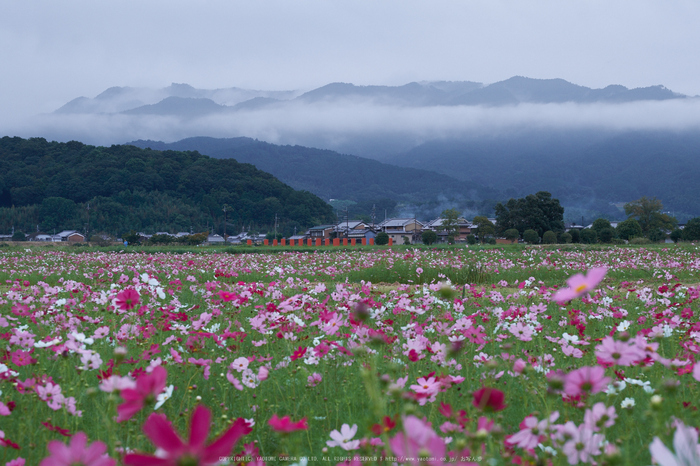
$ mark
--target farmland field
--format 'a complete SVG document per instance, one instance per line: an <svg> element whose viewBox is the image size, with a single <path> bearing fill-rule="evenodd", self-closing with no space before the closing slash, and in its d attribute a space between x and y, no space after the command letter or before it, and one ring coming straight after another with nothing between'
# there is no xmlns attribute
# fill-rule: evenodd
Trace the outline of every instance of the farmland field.
<svg viewBox="0 0 700 466"><path fill-rule="evenodd" d="M700 250L693 244L665 247L601 247L405 248L234 254L198 250L174 252L4 248L0 250L0 429L3 465L57 465L338 464L617 464L634 465L659 464L699 464L697 433L700 366L694 363L699 351Z"/></svg>

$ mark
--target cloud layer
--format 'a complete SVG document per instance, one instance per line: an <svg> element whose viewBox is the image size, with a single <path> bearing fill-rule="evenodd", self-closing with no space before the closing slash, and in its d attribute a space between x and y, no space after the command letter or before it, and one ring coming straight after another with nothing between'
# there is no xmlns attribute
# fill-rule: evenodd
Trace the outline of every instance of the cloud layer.
<svg viewBox="0 0 700 466"><path fill-rule="evenodd" d="M109 114L46 114L8 125L8 134L26 137L41 137L63 141L74 139L93 144L105 145L116 144L138 139L149 139L170 142L194 136L229 137L250 137L278 144L295 144L341 150L361 141L382 141L396 145L394 152L406 149L429 140L445 138L458 138L532 129L594 129L620 131L631 130L700 130L700 98L657 102L650 101L619 104L524 104L501 107L462 106L448 107L403 107L375 105L370 102L347 101L330 103L305 104L297 101L255 110L245 110L195 118L182 118L170 116Z"/></svg>

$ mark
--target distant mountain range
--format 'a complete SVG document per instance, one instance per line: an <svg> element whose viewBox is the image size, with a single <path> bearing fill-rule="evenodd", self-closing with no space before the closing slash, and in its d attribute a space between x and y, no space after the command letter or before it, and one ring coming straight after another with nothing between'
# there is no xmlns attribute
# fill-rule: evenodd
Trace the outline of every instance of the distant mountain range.
<svg viewBox="0 0 700 466"><path fill-rule="evenodd" d="M181 108L187 109L189 104L200 110L207 104L209 109L215 110L219 106L226 107L261 98L275 101L292 99L301 93L297 91L262 91L237 88L232 88L209 90L197 89L187 84L178 84L174 83L167 87L160 89L125 87L111 87L94 98L80 97L72 100L58 109L53 113L66 114L89 114L93 113L108 114L127 112L131 114L157 114L182 113Z"/></svg>
<svg viewBox="0 0 700 466"><path fill-rule="evenodd" d="M640 101L655 101L687 98L660 85L641 88L629 89L621 85L611 85L601 89L593 89L568 82L562 79L535 79L517 76L503 81L487 85L470 81L456 82L439 81L415 82L400 86L358 86L346 83L332 83L305 93L297 91L262 91L234 88L211 90L196 89L186 84L175 84L159 90L125 87L112 87L94 98L80 97L69 102L54 112L60 114L121 113L129 115L165 115L189 118L225 112L250 111L272 106L282 106L299 103L306 104L330 103L344 100L367 101L377 105L420 107L443 106L503 106L523 104L580 103L618 103Z"/></svg>
<svg viewBox="0 0 700 466"><path fill-rule="evenodd" d="M680 219L700 215L700 155L700 98L679 94L660 85L632 89L616 84L596 90L559 79L512 78L495 83L431 81L410 83L402 86L360 86L336 82L305 92L296 90L264 91L235 88L205 90L178 83L159 90L115 86L94 98L77 98L44 119L41 136L63 140L98 141L102 144L130 142L136 146L156 149L195 150L207 155L251 163L297 189L307 190L325 199L342 199L360 203L388 199L412 212L420 206L432 205L430 216L454 205L471 214L485 212L493 202L545 190L563 202L568 220L604 216L625 218L619 206L644 196L657 197Z"/></svg>
<svg viewBox="0 0 700 466"><path fill-rule="evenodd" d="M269 173L295 189L308 191L328 201L332 199L348 200L360 203L375 202L388 198L398 204L424 205L420 209L428 208L438 199L458 205L468 200L482 201L501 198L503 194L474 181L467 183L447 175L427 170L390 165L362 157L340 154L336 152L299 146L276 145L248 138L232 138L220 139L204 137L195 137L172 143L139 140L127 143L138 147L156 150L193 151L219 159L234 159L241 163L250 163L259 169ZM481 204L469 204L474 207ZM441 210L430 215L439 214Z"/></svg>

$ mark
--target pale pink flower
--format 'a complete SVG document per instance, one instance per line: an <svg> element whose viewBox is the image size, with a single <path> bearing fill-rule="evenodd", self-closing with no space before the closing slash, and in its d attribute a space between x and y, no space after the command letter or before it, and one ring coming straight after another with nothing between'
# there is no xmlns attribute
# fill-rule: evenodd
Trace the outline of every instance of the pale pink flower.
<svg viewBox="0 0 700 466"><path fill-rule="evenodd" d="M99 387L99 389L105 392L110 393L116 391L120 391L124 389L136 389L136 382L128 376L123 376L113 375L106 379L103 379Z"/></svg>
<svg viewBox="0 0 700 466"><path fill-rule="evenodd" d="M658 437L654 438L649 448L652 458L661 466L687 466L700 464L700 446L698 443L698 434L695 428L689 426L685 426L681 421L676 421L677 426L674 435L673 444L675 453L668 449Z"/></svg>
<svg viewBox="0 0 700 466"><path fill-rule="evenodd" d="M586 410L584 417L584 424L590 429L597 432L603 427L608 428L615 424L615 420L617 416L614 406L606 407L604 403L598 401L590 410Z"/></svg>
<svg viewBox="0 0 700 466"><path fill-rule="evenodd" d="M695 363L692 374L693 378L697 381L700 381L700 363Z"/></svg>
<svg viewBox="0 0 700 466"><path fill-rule="evenodd" d="M65 399L65 406L67 410L70 414L75 416L78 417L82 417L82 411L77 409L76 403L76 399L73 397L69 397Z"/></svg>
<svg viewBox="0 0 700 466"><path fill-rule="evenodd" d="M313 373L313 374L308 376L307 381L307 385L310 387L314 387L319 384L322 380L322 378L321 374L317 373Z"/></svg>
<svg viewBox="0 0 700 466"><path fill-rule="evenodd" d="M404 418L404 432L397 433L394 437L389 440L389 445L396 456L405 458L406 462L415 466L426 463L420 457L437 459L428 461L427 464L436 465L441 465L445 463L441 459L446 457L445 452L445 441L434 432L430 424L417 418L417 417L410 415Z"/></svg>
<svg viewBox="0 0 700 466"><path fill-rule="evenodd" d="M529 326L522 323L522 322L518 322L511 325L508 330L520 340L523 341L532 341L533 330Z"/></svg>
<svg viewBox="0 0 700 466"><path fill-rule="evenodd" d="M117 463L115 459L110 458L106 455L107 447L103 442L98 441L94 442L87 448L87 435L83 432L79 432L73 435L68 446L60 441L52 440L47 444L47 448L51 455L41 461L40 466L72 466L76 465L87 466L113 466Z"/></svg>
<svg viewBox="0 0 700 466"><path fill-rule="evenodd" d="M343 322L342 321L335 317L328 322L324 325L323 330L326 334L330 335L334 335L340 328L343 324Z"/></svg>
<svg viewBox="0 0 700 466"><path fill-rule="evenodd" d="M604 440L604 435L596 433L583 424L577 427L573 422L569 421L564 426L563 431L568 440L562 447L562 451L567 457L570 464L574 465L580 462L585 463L589 463L593 456L598 456L601 452L601 447Z"/></svg>
<svg viewBox="0 0 700 466"><path fill-rule="evenodd" d="M559 290L552 296L552 300L561 303L567 302L577 297L579 297L593 290L603 279L607 272L607 268L603 267L599 267L590 269L587 275L577 274L571 277L567 280L568 288Z"/></svg>
<svg viewBox="0 0 700 466"><path fill-rule="evenodd" d="M233 385L237 390L241 391L243 390L243 386L239 380L229 372L227 374L227 378Z"/></svg>
<svg viewBox="0 0 700 466"><path fill-rule="evenodd" d="M436 377L430 377L426 379L425 377L422 377L417 380L417 384L408 387L413 390L417 393L424 393L430 395L438 391L440 387L440 383L436 381Z"/></svg>
<svg viewBox="0 0 700 466"><path fill-rule="evenodd" d="M526 362L520 358L519 358L514 362L514 366L513 369L515 373L520 374L524 371L527 366Z"/></svg>
<svg viewBox="0 0 700 466"><path fill-rule="evenodd" d="M602 363L609 364L614 364L622 366L630 366L635 362L644 359L645 355L635 344L615 340L610 336L606 336L602 341L600 345L596 347L596 356Z"/></svg>
<svg viewBox="0 0 700 466"><path fill-rule="evenodd" d="M330 433L331 441L327 441L326 444L330 447L338 446L347 451L359 449L360 444L360 440L352 440L357 431L357 424L351 427L347 424L343 424L340 431L334 430Z"/></svg>
<svg viewBox="0 0 700 466"><path fill-rule="evenodd" d="M57 385L50 382L43 386L37 386L36 389L38 395L41 400L45 401L49 401L61 395L61 386Z"/></svg>
<svg viewBox="0 0 700 466"><path fill-rule="evenodd" d="M244 357L239 357L231 363L230 368L235 370L239 373L248 368L249 364L249 362L248 358Z"/></svg>
<svg viewBox="0 0 700 466"><path fill-rule="evenodd" d="M552 424L558 419L559 415L558 410L551 414L549 418L539 421L535 416L527 416L520 425L520 431L506 440L506 442L524 449L532 449L536 447L548 433Z"/></svg>
<svg viewBox="0 0 700 466"><path fill-rule="evenodd" d="M561 347L562 351L563 354L576 358L583 358L583 351L565 342Z"/></svg>
<svg viewBox="0 0 700 466"><path fill-rule="evenodd" d="M259 384L259 380L255 374L251 369L247 369L241 374L242 383L249 388L256 388Z"/></svg>

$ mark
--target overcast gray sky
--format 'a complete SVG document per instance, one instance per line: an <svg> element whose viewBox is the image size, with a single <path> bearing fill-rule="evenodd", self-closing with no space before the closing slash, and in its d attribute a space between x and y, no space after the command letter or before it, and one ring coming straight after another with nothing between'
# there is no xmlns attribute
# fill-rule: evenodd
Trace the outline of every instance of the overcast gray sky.
<svg viewBox="0 0 700 466"><path fill-rule="evenodd" d="M468 80L489 83L519 75L537 78L561 78L593 88L613 84L638 87L660 84L680 93L700 95L700 27L700 3L696 0L585 0L543 0L521 1L489 0L351 0L261 0L257 1L213 0L192 1L170 0L105 1L83 0L37 0L28 2L5 0L0 5L0 125L22 117L54 110L77 96L93 97L111 86L167 87L171 82L188 83L198 88L311 89L333 81L394 85L423 80Z"/></svg>

